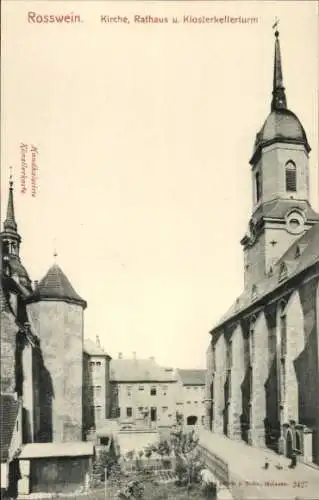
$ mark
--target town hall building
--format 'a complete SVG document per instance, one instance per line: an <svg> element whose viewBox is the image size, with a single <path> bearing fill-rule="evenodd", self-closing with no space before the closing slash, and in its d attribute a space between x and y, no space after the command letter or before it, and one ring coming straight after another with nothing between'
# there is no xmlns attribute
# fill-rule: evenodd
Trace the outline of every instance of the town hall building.
<svg viewBox="0 0 319 500"><path fill-rule="evenodd" d="M211 332L211 340L207 352L206 401L206 428L215 433L222 433L232 439L243 440L254 446L268 446L288 456L296 449L304 462L319 462L319 216L309 202L309 159L310 147L306 133L299 119L288 107L283 80L279 35L276 30L272 100L270 113L257 135L250 161L253 205L247 233L241 240L244 256L244 291Z"/></svg>

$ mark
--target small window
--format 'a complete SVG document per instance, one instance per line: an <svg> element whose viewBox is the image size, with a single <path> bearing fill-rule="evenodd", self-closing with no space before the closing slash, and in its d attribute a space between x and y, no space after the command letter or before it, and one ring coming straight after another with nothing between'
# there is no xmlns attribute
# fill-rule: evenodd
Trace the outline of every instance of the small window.
<svg viewBox="0 0 319 500"><path fill-rule="evenodd" d="M102 388L101 386L96 386L95 389L95 395L99 397L100 395L101 397L101 392Z"/></svg>
<svg viewBox="0 0 319 500"><path fill-rule="evenodd" d="M138 389L140 391L144 391L144 386L140 385Z"/></svg>
<svg viewBox="0 0 319 500"><path fill-rule="evenodd" d="M163 414L164 412L165 414L168 410L168 407L166 406L164 407L162 407Z"/></svg>
<svg viewBox="0 0 319 500"><path fill-rule="evenodd" d="M201 416L201 422L203 426L205 423L205 416Z"/></svg>
<svg viewBox="0 0 319 500"><path fill-rule="evenodd" d="M257 172L255 176L255 184L256 202L258 203L261 197L261 176L259 172Z"/></svg>
<svg viewBox="0 0 319 500"><path fill-rule="evenodd" d="M116 418L120 418L121 414L121 410L120 407L117 407L116 410Z"/></svg>
<svg viewBox="0 0 319 500"><path fill-rule="evenodd" d="M127 407L126 409L126 413L127 417L132 417L132 407Z"/></svg>
<svg viewBox="0 0 319 500"><path fill-rule="evenodd" d="M152 387L150 391L151 396L156 396L156 391L157 393L156 388L157 387Z"/></svg>
<svg viewBox="0 0 319 500"><path fill-rule="evenodd" d="M168 387L169 386L165 385L163 387L163 395L167 395Z"/></svg>
<svg viewBox="0 0 319 500"><path fill-rule="evenodd" d="M130 397L132 396L132 386L127 386L127 396Z"/></svg>
<svg viewBox="0 0 319 500"><path fill-rule="evenodd" d="M296 165L291 161L290 161L286 163L285 169L285 173L286 191L291 192L296 192L297 188L296 169Z"/></svg>

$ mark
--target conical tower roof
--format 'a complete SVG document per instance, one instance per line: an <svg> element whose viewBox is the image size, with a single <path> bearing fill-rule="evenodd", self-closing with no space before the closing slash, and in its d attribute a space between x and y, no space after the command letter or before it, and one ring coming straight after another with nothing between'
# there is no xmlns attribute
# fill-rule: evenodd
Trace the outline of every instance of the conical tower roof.
<svg viewBox="0 0 319 500"><path fill-rule="evenodd" d="M40 281L34 294L30 301L49 300L64 301L80 305L84 308L87 306L86 301L79 296L74 289L69 280L58 265L54 264L48 271L41 281Z"/></svg>

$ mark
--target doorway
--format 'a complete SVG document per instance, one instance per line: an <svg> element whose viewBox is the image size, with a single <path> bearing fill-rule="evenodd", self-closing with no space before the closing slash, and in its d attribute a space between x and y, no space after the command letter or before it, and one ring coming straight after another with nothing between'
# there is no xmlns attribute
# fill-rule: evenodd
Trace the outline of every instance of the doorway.
<svg viewBox="0 0 319 500"><path fill-rule="evenodd" d="M157 408L155 407L151 407L150 418L151 416L151 422L156 422L157 418Z"/></svg>

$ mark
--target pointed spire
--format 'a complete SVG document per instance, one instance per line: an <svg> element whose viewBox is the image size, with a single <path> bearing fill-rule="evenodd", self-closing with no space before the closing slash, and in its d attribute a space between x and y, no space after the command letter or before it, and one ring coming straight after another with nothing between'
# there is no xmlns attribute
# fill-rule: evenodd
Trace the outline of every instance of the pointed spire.
<svg viewBox="0 0 319 500"><path fill-rule="evenodd" d="M282 68L280 47L279 36L279 32L276 28L275 35L275 47L274 64L273 87L271 107L271 111L282 109L287 109L287 104L285 92L285 89L283 85L283 81ZM278 24L278 20L277 19L273 27L277 28Z"/></svg>
<svg viewBox="0 0 319 500"><path fill-rule="evenodd" d="M4 222L4 228L5 232L7 230L17 232L17 224L15 220L14 210L13 191L12 169L10 166L9 192L7 210L7 214L6 218Z"/></svg>

